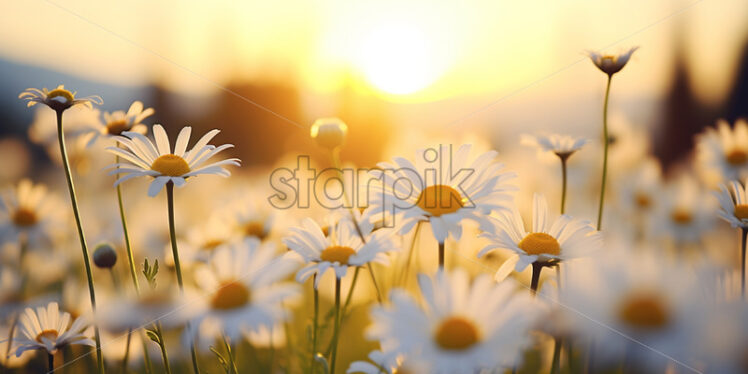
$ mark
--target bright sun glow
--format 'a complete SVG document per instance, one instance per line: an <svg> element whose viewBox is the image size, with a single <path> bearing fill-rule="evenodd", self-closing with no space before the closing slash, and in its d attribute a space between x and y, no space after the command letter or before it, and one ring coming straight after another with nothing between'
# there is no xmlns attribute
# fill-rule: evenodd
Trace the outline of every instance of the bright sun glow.
<svg viewBox="0 0 748 374"><path fill-rule="evenodd" d="M444 63L433 42L429 39L424 31L410 25L390 24L384 24L370 31L361 41L357 64L365 76L368 82L380 90L390 94L401 95L414 93L431 85L444 73Z"/></svg>

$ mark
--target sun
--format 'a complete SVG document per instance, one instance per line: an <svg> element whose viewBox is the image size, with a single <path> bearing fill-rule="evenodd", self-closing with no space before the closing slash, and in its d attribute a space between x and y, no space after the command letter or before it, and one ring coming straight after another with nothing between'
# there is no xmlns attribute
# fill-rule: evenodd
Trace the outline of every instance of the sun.
<svg viewBox="0 0 748 374"><path fill-rule="evenodd" d="M380 25L370 30L362 39L358 46L359 50L357 65L368 82L382 92L395 95L403 95L412 94L431 86L444 72L444 64L435 41L429 38L423 30L409 24L394 24L390 23Z"/></svg>

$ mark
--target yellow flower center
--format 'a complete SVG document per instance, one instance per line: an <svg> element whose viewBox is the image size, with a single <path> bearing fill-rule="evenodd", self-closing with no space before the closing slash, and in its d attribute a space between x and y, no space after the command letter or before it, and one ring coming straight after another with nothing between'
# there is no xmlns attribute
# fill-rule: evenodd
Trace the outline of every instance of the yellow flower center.
<svg viewBox="0 0 748 374"><path fill-rule="evenodd" d="M223 283L219 289L214 294L211 301L211 305L213 309L224 310L228 310L241 307L247 304L250 299L250 291L243 283L236 281L230 281L232 282Z"/></svg>
<svg viewBox="0 0 748 374"><path fill-rule="evenodd" d="M660 296L649 292L642 292L628 296L622 303L619 308L618 315L619 319L625 323L635 328L650 329L662 328L668 324L670 320L670 312Z"/></svg>
<svg viewBox="0 0 748 374"><path fill-rule="evenodd" d="M726 158L727 162L732 165L737 166L742 165L748 161L748 153L744 150L739 149L735 149L726 154Z"/></svg>
<svg viewBox="0 0 748 374"><path fill-rule="evenodd" d="M434 339L438 346L446 350L463 350L471 347L479 341L479 332L472 322L462 317L450 317L441 322L434 335Z"/></svg>
<svg viewBox="0 0 748 374"><path fill-rule="evenodd" d="M352 248L344 246L331 246L322 251L320 257L322 261L326 261L332 263L337 262L341 264L347 264L350 256L356 253Z"/></svg>
<svg viewBox="0 0 748 374"><path fill-rule="evenodd" d="M682 208L676 208L671 214L671 218L676 224L683 225L687 225L693 221L693 217L690 211Z"/></svg>
<svg viewBox="0 0 748 374"><path fill-rule="evenodd" d="M74 97L72 93L69 91L65 89L61 88L57 88L52 90L47 93L47 99L53 99L59 97L65 98L65 102L70 102L74 101Z"/></svg>
<svg viewBox="0 0 748 374"><path fill-rule="evenodd" d="M741 220L744 219L748 219L748 205L744 204L740 204L735 206L734 213L735 217Z"/></svg>
<svg viewBox="0 0 748 374"><path fill-rule="evenodd" d="M46 329L48 330L44 330L36 336L35 340L40 343L44 343L42 339L43 338L53 341L57 338L59 334L57 330L53 329Z"/></svg>
<svg viewBox="0 0 748 374"><path fill-rule="evenodd" d="M420 194L417 204L418 206L432 216L438 217L444 214L454 213L455 212L464 206L465 199L463 199L459 192L449 186L443 185L434 185L425 188Z"/></svg>
<svg viewBox="0 0 748 374"><path fill-rule="evenodd" d="M257 221L251 221L244 226L244 235L251 237L255 237L259 239L263 239L266 237L265 228L263 222Z"/></svg>
<svg viewBox="0 0 748 374"><path fill-rule="evenodd" d="M652 204L652 200L648 195L643 193L640 193L635 196L637 206L644 209L649 208Z"/></svg>
<svg viewBox="0 0 748 374"><path fill-rule="evenodd" d="M29 227L34 225L38 222L38 218L35 212L31 209L23 207L19 207L13 214L12 219L13 223L17 226L24 227Z"/></svg>
<svg viewBox="0 0 748 374"><path fill-rule="evenodd" d="M111 135L119 135L124 131L125 131L129 129L129 125L125 119L118 119L120 120L115 120L110 122L106 124L107 133Z"/></svg>
<svg viewBox="0 0 748 374"><path fill-rule="evenodd" d="M181 176L190 172L190 169L187 163L182 157L172 154L166 154L158 157L151 166L151 169L160 173L166 176L176 177Z"/></svg>
<svg viewBox="0 0 748 374"><path fill-rule="evenodd" d="M518 247L530 255L539 255L543 254L554 255L559 255L561 248L556 238L546 233L530 233L518 243Z"/></svg>

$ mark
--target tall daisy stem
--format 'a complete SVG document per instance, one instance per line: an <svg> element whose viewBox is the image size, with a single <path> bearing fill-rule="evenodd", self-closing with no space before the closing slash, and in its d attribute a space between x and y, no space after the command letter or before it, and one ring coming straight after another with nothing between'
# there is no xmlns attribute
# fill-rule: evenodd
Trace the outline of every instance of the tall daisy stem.
<svg viewBox="0 0 748 374"><path fill-rule="evenodd" d="M745 298L746 261L746 242L748 238L748 229L742 227L741 232L742 241L741 239L741 259L740 257L741 265L741 298Z"/></svg>
<svg viewBox="0 0 748 374"><path fill-rule="evenodd" d="M569 156L568 154L563 155L559 154L560 162L561 160L562 178L561 203L560 213L565 215L565 207L567 191L567 160Z"/></svg>
<svg viewBox="0 0 748 374"><path fill-rule="evenodd" d="M340 153L340 148L335 148L331 150L331 154L334 166L338 173L340 180L345 204L350 207L349 210L350 216L356 230L363 244L366 244L366 240L364 236L354 212L345 190L344 176L341 168ZM367 263L367 268L369 271L376 293L378 302L381 304L383 300L371 263ZM355 282L351 284L351 289L355 286Z"/></svg>
<svg viewBox="0 0 748 374"><path fill-rule="evenodd" d="M163 337L162 328L160 322L156 322L155 328L159 341L159 345L161 350L164 367L166 373L171 374L170 364L169 362L168 355L165 343Z"/></svg>
<svg viewBox="0 0 748 374"><path fill-rule="evenodd" d="M330 373L334 374L335 370L338 342L339 337L340 321L340 296L341 282L340 278L336 277L335 292L335 303L334 326L331 357L330 362Z"/></svg>
<svg viewBox="0 0 748 374"><path fill-rule="evenodd" d="M318 320L319 316L319 294L318 290L314 285L316 279L313 279L313 297L314 301L313 322L313 330L312 347L312 351L310 363L310 369L311 373L314 373L315 365L316 361L315 359L317 352L317 345L319 322ZM316 278L316 274L315 273L314 278Z"/></svg>
<svg viewBox="0 0 748 374"><path fill-rule="evenodd" d="M174 212L174 198L173 194L174 185L171 181L166 184L167 197L170 238L173 257L177 279L178 285L181 293L184 292L183 280L176 235Z"/></svg>
<svg viewBox="0 0 748 374"><path fill-rule="evenodd" d="M604 152L603 157L603 165L601 187L597 223L598 232L601 228L605 192L607 176L608 155L609 141L608 128L607 124L609 96L612 78L609 74L607 82L604 100L603 113L603 148Z"/></svg>
<svg viewBox="0 0 748 374"><path fill-rule="evenodd" d="M62 117L63 110L56 110L58 139L60 151L73 211L77 227L87 278L91 304L94 311L96 310L96 299L89 255L79 211L76 194L69 163L64 136ZM105 373L104 364L101 349L100 335L98 325L94 323L94 334L97 357L98 373Z"/></svg>
<svg viewBox="0 0 748 374"><path fill-rule="evenodd" d="M231 348L231 345L229 340L225 333L223 335L223 339L225 346L226 351L231 365L231 369L232 369L234 374L238 374L239 373L233 352Z"/></svg>
<svg viewBox="0 0 748 374"><path fill-rule="evenodd" d="M48 372L53 372L54 370L54 355L50 353L48 353Z"/></svg>
<svg viewBox="0 0 748 374"><path fill-rule="evenodd" d="M560 366L560 358L561 354L562 342L560 338L556 338L554 341L554 349L551 368L550 373L552 374L556 374L559 372Z"/></svg>
<svg viewBox="0 0 748 374"><path fill-rule="evenodd" d="M130 272L136 294L140 295L139 285L138 281L136 268L126 221L126 217L124 209L121 187L120 183L116 187L120 217L124 236L126 250ZM119 163L119 156L115 154L115 163ZM117 180L119 176L117 173Z"/></svg>
<svg viewBox="0 0 748 374"><path fill-rule="evenodd" d="M438 245L438 253L439 269L444 269L445 257L445 243L443 242L439 242Z"/></svg>
<svg viewBox="0 0 748 374"><path fill-rule="evenodd" d="M182 273L176 237L174 206L174 185L171 181L166 184L168 210L168 214L170 237L171 245L175 268L180 294L184 294L184 289ZM194 374L200 374L198 363L197 353L194 340L191 345L191 355ZM188 323L187 329L190 328Z"/></svg>
<svg viewBox="0 0 748 374"><path fill-rule="evenodd" d="M536 295L538 288L540 275L542 270L544 266L542 263L536 261L532 263L532 271L531 286L531 290L533 295Z"/></svg>

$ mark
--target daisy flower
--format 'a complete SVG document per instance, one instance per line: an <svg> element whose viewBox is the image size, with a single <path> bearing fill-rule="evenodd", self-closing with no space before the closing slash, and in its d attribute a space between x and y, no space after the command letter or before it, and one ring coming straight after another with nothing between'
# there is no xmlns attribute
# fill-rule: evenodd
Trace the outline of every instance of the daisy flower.
<svg viewBox="0 0 748 374"><path fill-rule="evenodd" d="M283 239L284 244L290 249L300 256L307 265L296 273L296 281L303 283L312 275L317 274L314 287L316 288L323 274L329 269L333 269L338 280L346 275L348 268L362 266L372 262L387 264L388 260L384 252L396 249L390 238L391 232L384 230L378 230L371 234L371 225L360 225L362 233L366 239L365 245L361 240L352 223L349 219L342 219L330 227L327 235L314 220L307 218L302 221L302 226L289 229L290 235Z"/></svg>
<svg viewBox="0 0 748 374"><path fill-rule="evenodd" d="M567 307L558 310L567 314L582 335L595 341L596 360L601 364L618 365L625 352L628 364L637 367L630 372L661 372L668 361L675 358L677 365L692 365L695 352L691 350L690 344L699 340L699 332L706 320L705 314L714 302L715 292L711 285L715 284L716 275L711 272L680 261L667 261L660 255L649 251L612 247L602 256L597 258L594 266L586 267L585 271L566 272L566 282L560 292L560 304ZM603 368L597 367L591 371L601 372Z"/></svg>
<svg viewBox="0 0 748 374"><path fill-rule="evenodd" d="M16 341L17 347L15 354L19 357L24 351L43 349L52 355L65 346L73 344L95 346L94 341L87 336L84 331L90 326L85 319L80 317L71 322L71 317L68 312L60 312L57 302L51 302L45 307L38 307L35 312L30 308L26 308L19 320L21 336L18 336Z"/></svg>
<svg viewBox="0 0 748 374"><path fill-rule="evenodd" d="M671 240L676 244L695 243L700 243L704 234L712 229L716 211L713 200L709 198L707 194L699 184L695 178L689 175L683 175L661 189L658 193L656 211L649 217L653 233L664 239Z"/></svg>
<svg viewBox="0 0 748 374"><path fill-rule="evenodd" d="M730 181L727 186L721 184L719 193L714 193L718 200L720 205L718 213L719 217L726 221L734 228L740 228L744 229L748 228L748 192L744 186L737 181Z"/></svg>
<svg viewBox="0 0 748 374"><path fill-rule="evenodd" d="M144 109L142 102L136 101L132 103L127 112L121 110L113 112L103 112L104 122L98 121L88 131L90 138L88 145L95 143L101 136L108 137L121 135L125 132L133 132L143 134L147 133L147 126L141 123L144 119L154 114L154 109L150 108Z"/></svg>
<svg viewBox="0 0 748 374"><path fill-rule="evenodd" d="M719 120L715 128L708 128L702 133L697 136L697 158L701 171L708 178L718 179L720 181L741 179L747 177L748 167L748 122L744 119L738 119L731 130L729 123L724 120Z"/></svg>
<svg viewBox="0 0 748 374"><path fill-rule="evenodd" d="M493 162L497 154L494 150L487 152L468 162L471 145L462 145L453 156L451 145L442 145L437 148L423 149L417 152L415 164L404 158L396 157L393 164L383 162L378 164L379 170L371 170L373 177L382 181L382 192L374 192L369 214L382 214L389 227L393 221L387 219L389 214L398 220L399 234L407 234L419 221L427 221L431 224L432 232L439 243L443 243L450 234L456 239L460 238L462 231L461 220L466 219L476 221L484 228L487 223L486 216L493 211L506 210L506 204L511 198L510 192L517 189L508 182L515 177L514 173L502 171L503 164Z"/></svg>
<svg viewBox="0 0 748 374"><path fill-rule="evenodd" d="M65 227L66 221L61 215L64 210L61 203L56 197L48 192L46 186L41 184L33 184L29 179L22 179L17 186L6 191L0 195L0 232L5 240L17 241L22 234L25 240L33 241L41 239L49 240L53 235L53 231Z"/></svg>
<svg viewBox="0 0 748 374"><path fill-rule="evenodd" d="M275 246L270 243L262 244L257 239L249 238L242 242L231 246L218 249L208 264L203 264L195 269L195 279L199 288L191 303L196 316L192 327L193 333L199 336L202 346L206 348L220 336L225 335L233 341L241 338L242 332L258 330L262 326L270 328L286 320L288 314L282 303L298 293L297 285L282 281L296 269L296 263L276 254Z"/></svg>
<svg viewBox="0 0 748 374"><path fill-rule="evenodd" d="M75 98L76 93L65 89L63 85L59 85L54 90L30 88L19 94L19 99L27 100L27 106L30 107L40 103L45 105L58 112L63 111L75 105L80 104L91 108L93 104L101 105L104 101L98 96L94 95L81 98Z"/></svg>
<svg viewBox="0 0 748 374"><path fill-rule="evenodd" d="M475 373L485 369L510 368L520 363L522 350L528 346L531 341L528 331L535 322L539 310L534 301L528 294L515 292L515 286L507 282L496 283L487 275L478 276L471 285L468 274L461 270L449 274L440 269L433 279L422 274L418 278L420 288L425 301L421 307L405 290L396 289L391 294L391 305L372 308L372 323L367 332L367 337L378 341L386 355L393 357L401 355L414 364L429 367L428 373Z"/></svg>
<svg viewBox="0 0 748 374"><path fill-rule="evenodd" d="M639 47L632 47L626 52L617 55L603 54L592 51L588 51L587 54L593 63L602 71L610 76L620 71L627 63L632 55Z"/></svg>
<svg viewBox="0 0 748 374"><path fill-rule="evenodd" d="M143 287L140 292L140 296L123 297L115 294L99 303L96 313L96 322L101 328L113 333L121 333L150 326L157 321L166 329L182 326L188 319L190 311L183 311L181 307L182 300L174 290L167 286L155 289L148 287Z"/></svg>
<svg viewBox="0 0 748 374"><path fill-rule="evenodd" d="M558 134L536 135L523 134L521 137L521 143L528 146L535 147L540 151L545 152L551 152L562 158L567 158L573 153L581 149L581 148L590 141L583 138L575 138L571 136Z"/></svg>
<svg viewBox="0 0 748 374"><path fill-rule="evenodd" d="M191 131L191 127L184 127L179 134L173 152L166 133L161 125L153 125L153 133L156 141L155 145L143 135L135 132L125 132L114 138L126 149L121 149L117 147L107 147L108 151L121 157L129 162L110 165L111 170L110 175L119 174L124 175L114 183L116 185L132 178L143 176L149 176L154 178L148 189L148 195L154 197L169 181L178 187L184 186L187 178L203 174L211 174L227 177L231 174L222 166L227 165L239 166L240 159L232 158L204 165L207 161L218 153L234 146L228 143L217 147L207 144L211 139L221 131L215 129L210 131L197 141L191 150L187 151Z"/></svg>
<svg viewBox="0 0 748 374"><path fill-rule="evenodd" d="M511 272L512 268L517 272L521 272L529 265L537 262L542 263L552 263L569 260L585 256L600 248L602 241L602 236L589 222L575 219L567 215L562 215L553 221L550 217L547 202L544 196L536 193L533 200L532 232L527 232L522 218L516 206L511 212L500 213L498 219L491 218L495 226L494 230L484 232L479 236L487 239L491 242L478 253L478 258L495 249L504 249L516 252L513 256L506 260L496 274L497 279L502 279Z"/></svg>

